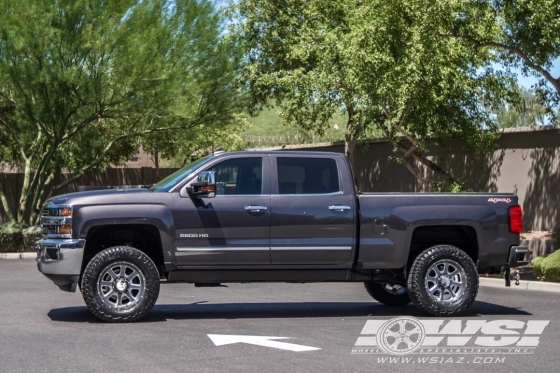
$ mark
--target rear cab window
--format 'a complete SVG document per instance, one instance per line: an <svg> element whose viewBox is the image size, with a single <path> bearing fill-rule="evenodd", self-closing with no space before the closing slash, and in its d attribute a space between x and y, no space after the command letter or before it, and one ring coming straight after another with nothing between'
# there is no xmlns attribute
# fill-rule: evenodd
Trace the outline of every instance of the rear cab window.
<svg viewBox="0 0 560 373"><path fill-rule="evenodd" d="M278 188L279 194L324 194L340 192L339 173L335 159L327 158L295 157L277 157L277 170Z"/></svg>

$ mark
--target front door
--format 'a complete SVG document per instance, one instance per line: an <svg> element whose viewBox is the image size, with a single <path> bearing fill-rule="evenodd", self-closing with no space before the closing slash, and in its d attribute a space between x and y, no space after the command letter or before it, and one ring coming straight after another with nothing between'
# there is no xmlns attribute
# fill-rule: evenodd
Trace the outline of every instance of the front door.
<svg viewBox="0 0 560 373"><path fill-rule="evenodd" d="M355 244L354 222L356 214L354 189L349 180L341 180L338 169L347 166L343 164L343 158L336 156L323 156L273 155L271 159L271 168L273 181L271 199L271 260L273 265L333 265L351 267Z"/></svg>
<svg viewBox="0 0 560 373"><path fill-rule="evenodd" d="M226 266L249 265L270 265L270 188L269 181L262 176L268 174L269 160L268 156L243 157L237 156L220 160L208 166L204 171L214 171L216 178L216 197L193 200L189 198L178 198L174 219L176 223L176 252L177 264L181 266Z"/></svg>

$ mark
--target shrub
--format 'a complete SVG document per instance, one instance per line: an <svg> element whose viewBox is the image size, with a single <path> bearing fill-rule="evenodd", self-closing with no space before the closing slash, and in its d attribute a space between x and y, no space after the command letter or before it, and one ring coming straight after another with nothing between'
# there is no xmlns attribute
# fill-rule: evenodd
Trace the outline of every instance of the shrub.
<svg viewBox="0 0 560 373"><path fill-rule="evenodd" d="M35 251L34 245L36 241L40 240L43 236L43 229L39 226L34 226L23 229L22 233L23 235L23 239L24 251Z"/></svg>
<svg viewBox="0 0 560 373"><path fill-rule="evenodd" d="M23 251L24 247L23 235L22 231L28 226L21 223L8 223L6 224L0 225L0 252L19 252Z"/></svg>
<svg viewBox="0 0 560 373"><path fill-rule="evenodd" d="M560 282L560 251L556 251L549 255L543 262L543 276L546 281Z"/></svg>
<svg viewBox="0 0 560 373"><path fill-rule="evenodd" d="M531 260L531 263L533 267L534 274L537 279L541 279L543 277L542 264L542 263L548 255L543 255L545 256L540 256L535 258Z"/></svg>
<svg viewBox="0 0 560 373"><path fill-rule="evenodd" d="M560 282L560 250L559 250L547 255L533 259L531 263L533 264L534 272L536 277L545 281Z"/></svg>

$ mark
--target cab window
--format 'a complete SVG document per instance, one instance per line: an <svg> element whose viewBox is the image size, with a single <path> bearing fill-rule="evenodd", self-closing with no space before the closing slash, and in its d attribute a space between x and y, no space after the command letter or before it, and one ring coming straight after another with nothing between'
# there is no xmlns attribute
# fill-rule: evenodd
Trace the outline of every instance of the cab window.
<svg viewBox="0 0 560 373"><path fill-rule="evenodd" d="M216 195L255 195L262 194L262 157L252 157L250 158L235 158L226 160L216 164L206 171L215 171L216 189Z"/></svg>
<svg viewBox="0 0 560 373"><path fill-rule="evenodd" d="M310 158L288 157L277 157L278 181L278 186L279 194L317 194L332 193L340 191L338 172L336 160L328 158Z"/></svg>

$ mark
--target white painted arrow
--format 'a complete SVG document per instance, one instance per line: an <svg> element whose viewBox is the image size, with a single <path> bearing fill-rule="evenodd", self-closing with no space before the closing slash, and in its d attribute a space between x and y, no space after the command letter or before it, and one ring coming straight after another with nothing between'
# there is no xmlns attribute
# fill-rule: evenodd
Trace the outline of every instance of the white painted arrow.
<svg viewBox="0 0 560 373"><path fill-rule="evenodd" d="M237 335L220 335L208 334L208 336L216 346L238 343L243 343L280 349L297 352L305 351L320 350L319 348L283 342L273 341L277 339L289 339L290 337L259 336Z"/></svg>

